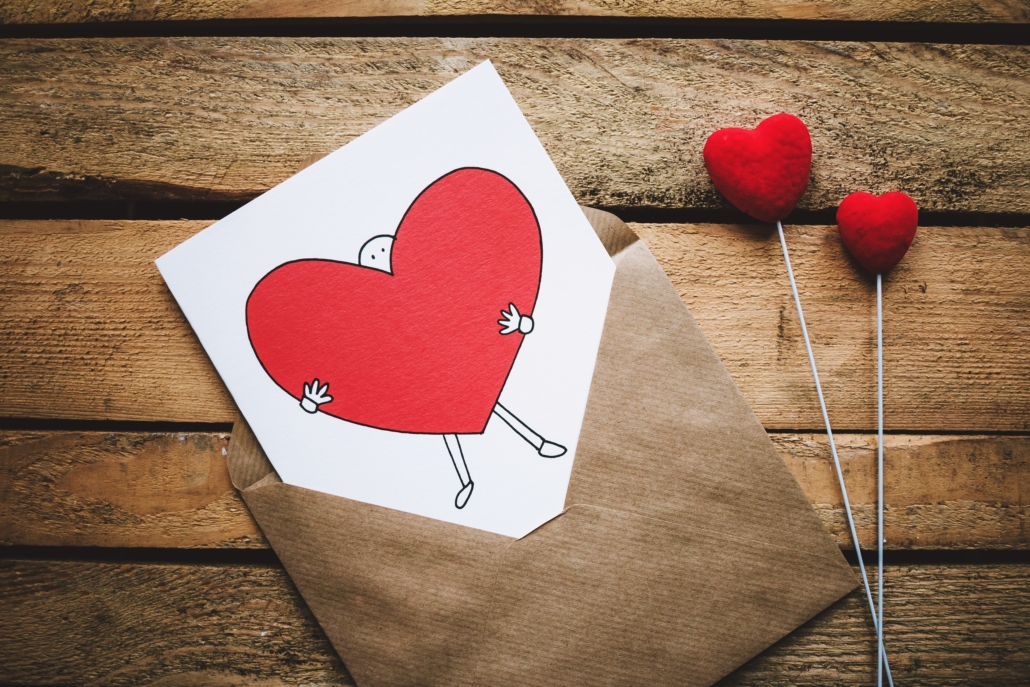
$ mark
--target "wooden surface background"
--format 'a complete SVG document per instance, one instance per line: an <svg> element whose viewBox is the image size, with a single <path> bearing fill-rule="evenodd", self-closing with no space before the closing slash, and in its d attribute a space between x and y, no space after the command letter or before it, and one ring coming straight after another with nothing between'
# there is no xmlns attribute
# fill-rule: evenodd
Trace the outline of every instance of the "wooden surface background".
<svg viewBox="0 0 1030 687"><path fill-rule="evenodd" d="M705 2L701 0L498 0L284 0L185 0L173 3L153 0L19 0L5 2L0 8L0 21L11 24L131 21L183 21L257 18L418 17L497 17L528 16L563 17L645 17L707 19L768 19L986 23L1030 23L1030 6L1022 0L942 0L936 3L925 0L861 0L854 2L839 0L752 0L748 2Z"/></svg>
<svg viewBox="0 0 1030 687"><path fill-rule="evenodd" d="M203 685L354 684L229 483L224 461L235 407L152 264L155 257L290 175L306 159L342 145L484 59L492 59L578 200L623 215L654 252L841 547L853 552L776 236L767 226L744 225L709 183L699 154L705 138L718 127L752 126L769 113L792 111L808 122L816 149L810 189L786 230L864 547L875 544L875 321L873 281L845 254L832 223L833 209L849 191L905 190L920 204L924 224L909 255L885 281L887 636L898 685L1030 684L1030 56L1026 38L997 43L1030 20L1030 3L1021 0L702 2L694 0L388 0L188 0L6 0L0 6L0 316L0 685ZM857 591L725 679L721 685L871 685L876 659L868 611ZM459 29L463 37L410 37L436 26ZM834 40L851 27L869 40ZM778 40L786 26L806 40Z"/></svg>

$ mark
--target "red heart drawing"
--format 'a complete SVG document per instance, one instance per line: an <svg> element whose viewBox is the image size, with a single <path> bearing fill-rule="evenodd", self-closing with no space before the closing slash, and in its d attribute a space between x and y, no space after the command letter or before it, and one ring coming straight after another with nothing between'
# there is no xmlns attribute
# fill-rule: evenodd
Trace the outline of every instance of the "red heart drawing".
<svg viewBox="0 0 1030 687"><path fill-rule="evenodd" d="M715 131L707 140L703 152L706 167L717 190L738 209L761 221L774 222L783 219L793 210L807 189L812 161L812 147L808 129L800 119L790 114L777 114L762 121L755 129L728 128Z"/></svg>
<svg viewBox="0 0 1030 687"><path fill-rule="evenodd" d="M247 327L254 352L271 378L295 399L303 399L304 387L315 379L328 384L332 399L317 409L347 421L391 431L434 434L482 433L521 346L523 333L501 334L498 320L511 302L524 314L532 313L538 293L542 262L542 240L535 212L521 191L505 177L488 169L462 168L439 178L419 194L402 218L392 243L392 273L344 262L310 259L284 263L266 275L253 289L246 306Z"/></svg>
<svg viewBox="0 0 1030 687"><path fill-rule="evenodd" d="M899 262L912 244L918 225L918 209L915 203L908 195L898 192L889 192L880 197L864 192L850 194L839 206L836 215L840 235L847 249L864 268L873 273L886 273Z"/></svg>

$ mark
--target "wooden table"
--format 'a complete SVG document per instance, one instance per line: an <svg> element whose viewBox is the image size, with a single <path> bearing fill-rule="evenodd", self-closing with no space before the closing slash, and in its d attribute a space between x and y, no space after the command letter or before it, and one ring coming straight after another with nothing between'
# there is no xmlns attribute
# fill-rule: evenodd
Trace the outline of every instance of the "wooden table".
<svg viewBox="0 0 1030 687"><path fill-rule="evenodd" d="M898 685L1029 684L1030 673L1030 48L1030 18L1027 0L888 0L722 3L585 0L549 3L500 0L186 0L176 3L68 0L10 0L0 13L0 260L0 682L21 685L192 685L353 684L230 484L223 462L235 407L153 266L152 259L291 174L309 156L333 150L486 58L493 60L580 203L612 210L630 222L661 262L843 550L852 552L779 246L769 227L747 226L714 192L700 160L703 141L717 127L750 125L779 110L801 115L812 131L815 153L812 182L787 231L864 547L874 542L875 372L874 285L844 253L832 223L834 208L849 191L904 189L921 205L923 226L909 255L886 280L886 634ZM871 684L876 659L868 610L856 591L724 680L723 685Z"/></svg>

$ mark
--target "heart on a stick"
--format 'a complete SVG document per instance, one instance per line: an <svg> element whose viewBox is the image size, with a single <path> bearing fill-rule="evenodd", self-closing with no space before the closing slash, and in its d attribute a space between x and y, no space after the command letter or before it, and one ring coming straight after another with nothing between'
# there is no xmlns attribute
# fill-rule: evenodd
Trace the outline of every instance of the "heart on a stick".
<svg viewBox="0 0 1030 687"><path fill-rule="evenodd" d="M903 257L913 242L918 227L918 207L908 195L898 192L890 192L878 197L870 193L858 192L850 195L839 205L836 216L841 237L848 250L863 267L873 273L885 273L894 267Z"/></svg>
<svg viewBox="0 0 1030 687"><path fill-rule="evenodd" d="M734 128L719 129L708 138L703 151L705 164L716 189L737 208L761 221L772 222L784 219L795 207L807 189L812 161L812 146L808 129L800 119L790 114L777 114L764 120L753 130Z"/></svg>
<svg viewBox="0 0 1030 687"><path fill-rule="evenodd" d="M260 280L249 297L246 310L248 332L254 352L270 377L294 399L303 399L305 384L328 383L331 399L317 409L347 421L391 431L434 434L482 433L524 339L521 331L501 335L498 320L511 303L523 314L533 313L539 287L542 262L541 234L535 212L521 191L505 177L488 169L462 168L439 178L419 194L402 218L392 242L392 257L384 250L380 259L391 259L392 272L333 260L307 259L282 264Z"/></svg>

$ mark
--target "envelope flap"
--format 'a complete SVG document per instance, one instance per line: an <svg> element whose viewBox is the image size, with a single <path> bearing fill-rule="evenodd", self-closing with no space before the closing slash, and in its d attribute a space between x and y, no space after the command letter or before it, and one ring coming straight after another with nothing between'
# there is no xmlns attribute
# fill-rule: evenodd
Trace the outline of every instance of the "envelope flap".
<svg viewBox="0 0 1030 687"><path fill-rule="evenodd" d="M232 433L227 459L227 466L232 483L241 492L268 478L274 481L282 482L258 441L252 430L241 414L237 414Z"/></svg>
<svg viewBox="0 0 1030 687"><path fill-rule="evenodd" d="M471 639L481 635L494 585L493 577L511 538L317 492L279 482L244 490L243 497L303 597L358 684L363 687L385 685L463 684L472 679L475 657L469 650Z"/></svg>
<svg viewBox="0 0 1030 687"><path fill-rule="evenodd" d="M581 209L610 256L615 256L639 240L635 233L623 222L617 217L611 213L580 205Z"/></svg>
<svg viewBox="0 0 1030 687"><path fill-rule="evenodd" d="M705 528L843 560L838 549L759 422L665 274L642 241L637 241L615 256L617 269L566 505L590 504L690 526Z"/></svg>
<svg viewBox="0 0 1030 687"><path fill-rule="evenodd" d="M485 631L472 647L480 654L477 685L556 685L592 687L599 685L711 684L820 611L853 587L851 570L840 556L815 556L759 540L737 538L725 530L705 530L604 508L578 505L505 550Z"/></svg>
<svg viewBox="0 0 1030 687"><path fill-rule="evenodd" d="M231 478L286 570L356 681L363 687L379 685L427 684L426 675L472 678L475 658L467 649L467 636L478 634L494 587L492 581L505 547L514 540L503 536L367 504L283 483L272 467L246 420L239 415L234 425L227 462Z"/></svg>

